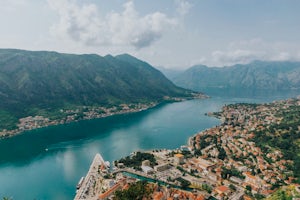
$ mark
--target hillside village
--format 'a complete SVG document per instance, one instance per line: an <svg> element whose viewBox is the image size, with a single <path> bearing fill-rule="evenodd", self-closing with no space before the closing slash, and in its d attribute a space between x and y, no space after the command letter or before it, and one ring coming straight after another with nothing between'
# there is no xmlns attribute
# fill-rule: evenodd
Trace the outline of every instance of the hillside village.
<svg viewBox="0 0 300 200"><path fill-rule="evenodd" d="M154 107L164 102L177 102L184 101L190 99L201 99L208 98L208 96L204 94L200 93L195 93L193 92L191 97L176 97L164 96L162 101L153 101L142 103L124 103L116 105L98 106L76 106L71 109L60 109L56 112L52 113L43 112L44 115L26 116L28 117L20 118L15 128L11 130L9 129L0 129L0 139L13 136L23 132L44 127L75 122L83 120L87 120L107 117L115 115L138 112L146 110Z"/></svg>
<svg viewBox="0 0 300 200"><path fill-rule="evenodd" d="M16 129L10 130L5 129L0 132L0 138L9 137L25 131L31 130L35 129L54 125L63 124L74 122L82 120L86 120L106 117L118 114L132 113L142 111L153 107L157 105L157 102L148 102L150 103L122 104L116 106L106 107L98 106L100 107L94 106L83 106L73 109L60 109L56 117L47 117L38 115L34 116L29 116L24 118L20 118Z"/></svg>

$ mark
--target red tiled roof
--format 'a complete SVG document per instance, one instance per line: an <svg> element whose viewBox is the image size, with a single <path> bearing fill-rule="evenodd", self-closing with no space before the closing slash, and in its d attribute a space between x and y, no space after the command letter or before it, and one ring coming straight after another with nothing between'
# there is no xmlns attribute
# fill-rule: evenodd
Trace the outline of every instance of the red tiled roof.
<svg viewBox="0 0 300 200"><path fill-rule="evenodd" d="M224 193L230 190L229 189L229 188L225 186L222 185L222 186L217 187L215 190L219 193Z"/></svg>

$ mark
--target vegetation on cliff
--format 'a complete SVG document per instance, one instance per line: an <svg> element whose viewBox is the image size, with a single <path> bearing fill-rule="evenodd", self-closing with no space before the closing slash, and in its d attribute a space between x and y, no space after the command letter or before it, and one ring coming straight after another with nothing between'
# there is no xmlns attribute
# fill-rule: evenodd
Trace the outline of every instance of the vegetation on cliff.
<svg viewBox="0 0 300 200"><path fill-rule="evenodd" d="M176 86L170 81L160 72L147 63L142 61L127 54L120 55L115 57L108 55L103 57L94 54L76 55L42 51L36 52L11 49L0 49L0 133L3 129L14 130L19 119L29 116L34 116L38 115L52 119L61 118L62 113L61 110L75 110L79 108L88 107L110 107L126 103L140 103L159 102L165 99L171 99L175 97L192 97L191 90L186 90Z"/></svg>

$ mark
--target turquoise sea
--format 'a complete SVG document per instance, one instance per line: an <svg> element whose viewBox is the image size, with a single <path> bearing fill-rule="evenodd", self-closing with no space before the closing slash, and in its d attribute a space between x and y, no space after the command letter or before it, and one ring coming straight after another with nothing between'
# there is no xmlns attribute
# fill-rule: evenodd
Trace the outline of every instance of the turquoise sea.
<svg viewBox="0 0 300 200"><path fill-rule="evenodd" d="M269 102L275 100L296 97L300 92L292 91L292 92L245 94L237 93L229 95L225 93L221 95L211 93L211 98L207 99L164 104L143 112L114 116L102 119L97 119L62 125L44 128L32 131L26 132L20 135L0 141L0 198L4 197L10 197L16 200L29 200L38 199L45 200L52 199L56 200L73 199L75 192L77 183L81 177L85 175L94 156L98 151L107 160L112 161L127 155L134 151L161 148L173 149L186 144L189 137L200 131L214 126L220 124L219 120L211 117L205 116L205 113L220 110L223 105L240 102L256 103Z"/></svg>

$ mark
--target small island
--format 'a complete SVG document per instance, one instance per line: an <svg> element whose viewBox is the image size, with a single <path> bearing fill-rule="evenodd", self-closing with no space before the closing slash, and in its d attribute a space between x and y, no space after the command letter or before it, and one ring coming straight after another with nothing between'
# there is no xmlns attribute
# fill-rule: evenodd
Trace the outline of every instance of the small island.
<svg viewBox="0 0 300 200"><path fill-rule="evenodd" d="M300 98L296 98L264 104L248 104L244 103L224 106L221 112L209 114L223 120L221 125L202 131L189 138L188 144L173 150L162 149L143 152L135 152L128 156L114 162L111 169L109 163L104 161L100 154L97 154L86 177L80 180L75 199L152 199L229 199L233 200L244 199L267 199L267 200L300 198Z"/></svg>

